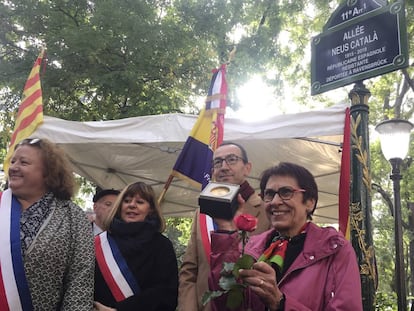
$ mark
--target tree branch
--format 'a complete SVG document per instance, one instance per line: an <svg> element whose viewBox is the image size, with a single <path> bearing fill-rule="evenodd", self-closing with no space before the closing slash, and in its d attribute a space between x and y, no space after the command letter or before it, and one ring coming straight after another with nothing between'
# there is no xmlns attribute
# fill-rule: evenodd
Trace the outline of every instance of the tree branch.
<svg viewBox="0 0 414 311"><path fill-rule="evenodd" d="M385 202L388 206L390 211L391 216L394 216L394 210L393 203L390 196L380 185L376 183L372 183L372 189L378 192L382 197Z"/></svg>
<svg viewBox="0 0 414 311"><path fill-rule="evenodd" d="M414 91L414 83L413 79L411 79L408 72L406 68L405 68L401 70L403 71L402 72L406 81L406 83L410 86L413 91ZM413 64L410 66L414 66L414 62Z"/></svg>

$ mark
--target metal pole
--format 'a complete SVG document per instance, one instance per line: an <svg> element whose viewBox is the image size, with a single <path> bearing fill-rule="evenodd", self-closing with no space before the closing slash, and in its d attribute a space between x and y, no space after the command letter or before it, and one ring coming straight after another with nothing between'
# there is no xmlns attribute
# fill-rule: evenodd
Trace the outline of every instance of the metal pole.
<svg viewBox="0 0 414 311"><path fill-rule="evenodd" d="M402 221L401 212L400 182L402 178L400 171L400 166L403 159L395 158L390 160L392 168L392 173L389 178L393 181L394 201L394 211L395 233L395 253L396 259L395 263L396 275L396 284L398 303L398 311L405 311L407 310L405 274L403 247Z"/></svg>
<svg viewBox="0 0 414 311"><path fill-rule="evenodd" d="M350 234L351 241L357 255L360 270L363 311L375 311L375 295L377 284L377 279L375 261L375 255L373 243L372 224L371 193L371 177L369 143L369 137L368 116L369 112L368 101L370 93L361 80L354 85L354 87L349 94L352 105L350 109L351 117L351 174L350 197Z"/></svg>

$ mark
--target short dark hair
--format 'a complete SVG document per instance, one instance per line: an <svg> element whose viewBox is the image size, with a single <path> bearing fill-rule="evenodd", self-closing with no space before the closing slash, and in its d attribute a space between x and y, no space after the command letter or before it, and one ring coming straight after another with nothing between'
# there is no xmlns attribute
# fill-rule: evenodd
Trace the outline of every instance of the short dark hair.
<svg viewBox="0 0 414 311"><path fill-rule="evenodd" d="M233 145L239 148L241 152L241 155L243 159L244 164L245 163L249 162L248 158L247 153L244 147L237 143L229 141L225 141L227 142L224 142L218 146L218 148L224 146L229 145Z"/></svg>
<svg viewBox="0 0 414 311"><path fill-rule="evenodd" d="M260 192L262 199L263 197L265 188L268 181L270 177L275 176L290 176L296 180L300 188L306 190L303 194L303 203L309 199L314 199L315 203L313 208L308 218L310 218L314 211L316 207L318 199L318 188L314 177L311 172L302 166L293 163L287 162L281 162L277 165L269 168L262 172L261 176L260 185Z"/></svg>

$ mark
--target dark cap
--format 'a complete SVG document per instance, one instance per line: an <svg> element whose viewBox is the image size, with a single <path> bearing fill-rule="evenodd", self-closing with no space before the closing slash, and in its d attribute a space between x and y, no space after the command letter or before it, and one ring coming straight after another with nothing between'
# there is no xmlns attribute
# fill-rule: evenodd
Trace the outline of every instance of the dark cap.
<svg viewBox="0 0 414 311"><path fill-rule="evenodd" d="M119 195L120 191L119 190L111 189L105 189L97 193L93 196L93 201L94 203L98 201L101 198L107 195Z"/></svg>

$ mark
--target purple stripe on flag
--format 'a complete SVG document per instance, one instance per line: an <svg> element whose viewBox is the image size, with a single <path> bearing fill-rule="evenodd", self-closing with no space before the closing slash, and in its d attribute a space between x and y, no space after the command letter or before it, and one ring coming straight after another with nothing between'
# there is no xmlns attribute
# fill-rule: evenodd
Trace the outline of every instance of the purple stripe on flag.
<svg viewBox="0 0 414 311"><path fill-rule="evenodd" d="M214 85L216 81L217 75L219 74L220 70L217 70L217 71L213 73L211 81L208 92L208 96L209 96L213 95L213 91Z"/></svg>
<svg viewBox="0 0 414 311"><path fill-rule="evenodd" d="M217 76L220 72L220 70L218 70L214 72L212 77L208 92L208 96L212 96L213 94L213 90L215 87L216 83L221 83L221 81L216 81L217 77ZM211 105L212 101L207 101L206 104L206 110L211 109Z"/></svg>
<svg viewBox="0 0 414 311"><path fill-rule="evenodd" d="M201 184L203 189L210 180L211 170L211 166L213 155L212 150L205 144L190 136L187 140L174 166L173 170L174 170Z"/></svg>

